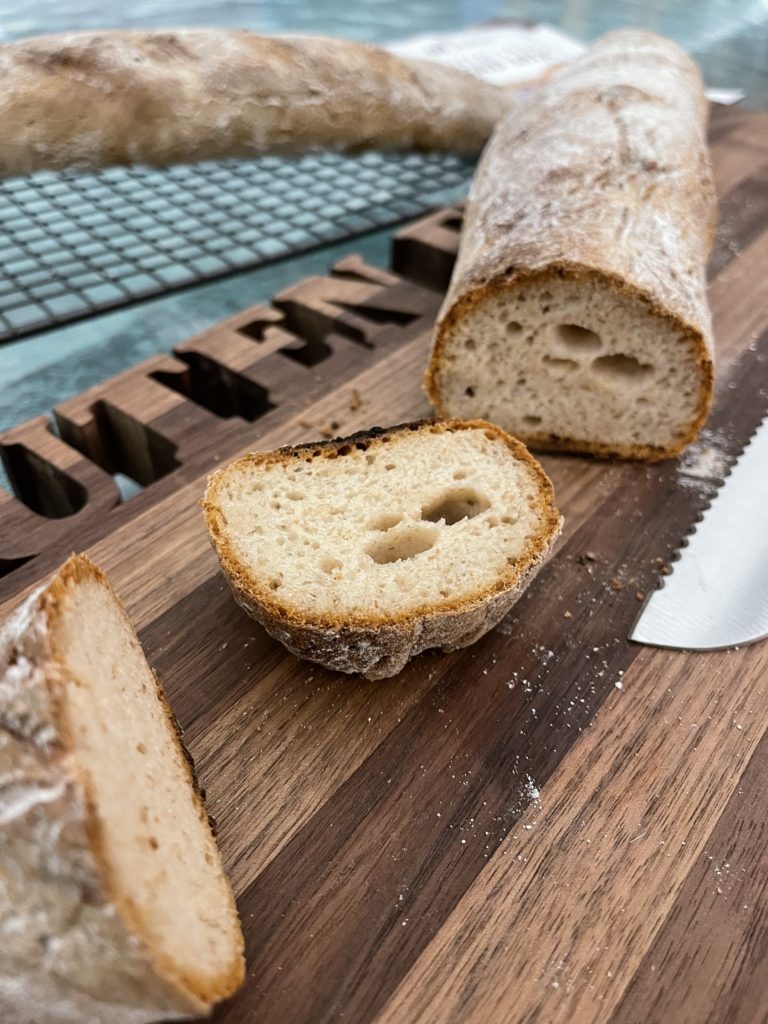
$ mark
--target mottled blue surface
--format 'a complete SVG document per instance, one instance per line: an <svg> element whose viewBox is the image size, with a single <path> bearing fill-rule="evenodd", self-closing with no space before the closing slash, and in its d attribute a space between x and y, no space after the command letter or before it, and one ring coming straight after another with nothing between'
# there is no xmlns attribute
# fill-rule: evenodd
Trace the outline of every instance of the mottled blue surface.
<svg viewBox="0 0 768 1024"><path fill-rule="evenodd" d="M587 40L612 27L638 25L673 37L698 57L710 85L739 85L747 90L750 106L768 106L768 5L760 0L684 0L608 3L573 0L565 3L476 0L470 3L421 0L410 4L385 0L358 0L357 4L335 0L287 0L259 3L231 2L172 2L165 0L118 5L86 0L0 0L0 41L46 32L113 27L162 27L186 25L246 27L266 32L283 31L319 32L378 42L422 31L450 29L497 17L545 21ZM334 259L353 249L373 262L386 263L390 232L385 231L260 269L55 330L0 347L0 428L48 411L53 404L171 345L245 306L269 297L274 291L307 274L320 272Z"/></svg>

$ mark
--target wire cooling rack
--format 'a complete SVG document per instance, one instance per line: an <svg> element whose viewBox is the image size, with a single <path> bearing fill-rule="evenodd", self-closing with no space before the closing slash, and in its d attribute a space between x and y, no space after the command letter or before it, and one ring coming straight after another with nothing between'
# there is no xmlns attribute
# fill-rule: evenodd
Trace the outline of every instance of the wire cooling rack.
<svg viewBox="0 0 768 1024"><path fill-rule="evenodd" d="M119 167L94 174L44 173L0 183L0 341L206 280L401 221L457 197L469 181L473 165L451 155L386 155L371 153L356 158L326 153L293 160L271 157L249 161L207 162L164 170Z"/></svg>

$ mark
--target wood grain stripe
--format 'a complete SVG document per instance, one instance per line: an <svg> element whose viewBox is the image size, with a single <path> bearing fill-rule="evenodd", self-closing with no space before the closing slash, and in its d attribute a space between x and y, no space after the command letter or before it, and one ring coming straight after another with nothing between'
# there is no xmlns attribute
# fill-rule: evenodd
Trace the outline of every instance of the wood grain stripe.
<svg viewBox="0 0 768 1024"><path fill-rule="evenodd" d="M598 1024L609 1019L707 842L710 822L724 810L765 730L765 722L752 715L759 680L768 668L768 646L686 660L673 653L643 650L627 674L623 693L617 691L547 786L539 807L531 810L467 894L376 1021L380 1024L475 1024L546 1022L550 1024ZM688 772L693 752L696 756L697 773Z"/></svg>
<svg viewBox="0 0 768 1024"><path fill-rule="evenodd" d="M709 276L713 279L734 258L763 233L768 214L768 160L720 200L718 232L708 266Z"/></svg>
<svg viewBox="0 0 768 1024"><path fill-rule="evenodd" d="M711 104L710 109L710 119L708 129L708 135L711 145L726 138L732 138L743 129L745 125L751 125L755 115L738 105L731 105ZM761 119L766 116L758 113L757 118Z"/></svg>
<svg viewBox="0 0 768 1024"><path fill-rule="evenodd" d="M624 996L611 1018L611 1024L648 1024L649 1020L675 1024L698 1024L705 1019L733 1024L764 1024L766 1017L764 982L768 975L768 822L765 813L765 795L768 791L768 738L764 735L715 827L701 851L677 897L658 936L646 954ZM756 683L751 712L740 725L749 731L761 720L768 695L764 679Z"/></svg>
<svg viewBox="0 0 768 1024"><path fill-rule="evenodd" d="M716 382L718 389L728 384L728 370L733 361L747 349L754 349L760 337L768 328L768 274L763 270L768 264L768 233L764 233L722 271L721 271L710 286L709 297L713 318L716 355Z"/></svg>
<svg viewBox="0 0 768 1024"><path fill-rule="evenodd" d="M725 142L721 142L712 147L712 159L718 195L724 197L743 182L753 176L761 167L765 166L768 155L768 145L762 147L749 143L735 143L730 138ZM717 219L722 220L722 215Z"/></svg>

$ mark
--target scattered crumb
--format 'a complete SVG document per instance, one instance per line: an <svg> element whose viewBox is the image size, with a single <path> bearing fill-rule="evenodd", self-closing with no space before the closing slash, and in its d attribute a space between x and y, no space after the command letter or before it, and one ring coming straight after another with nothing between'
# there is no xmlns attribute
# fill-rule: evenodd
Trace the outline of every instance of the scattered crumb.
<svg viewBox="0 0 768 1024"><path fill-rule="evenodd" d="M645 600L645 593L641 591L637 591L635 596L637 600L641 602Z"/></svg>
<svg viewBox="0 0 768 1024"><path fill-rule="evenodd" d="M588 551L584 553L579 555L578 555L576 559L579 565L586 565L589 563L594 563L598 561L597 555L593 551Z"/></svg>
<svg viewBox="0 0 768 1024"><path fill-rule="evenodd" d="M563 613L563 617L566 619L571 619L572 617L572 613L567 610Z"/></svg>
<svg viewBox="0 0 768 1024"><path fill-rule="evenodd" d="M350 401L349 406L350 411L355 411L360 408L362 404L362 400L358 390L353 388Z"/></svg>
<svg viewBox="0 0 768 1024"><path fill-rule="evenodd" d="M724 439L712 430L704 430L696 443L689 447L680 459L678 470L678 481L685 487L703 491L709 490L711 482L722 480L729 464L729 459L724 449Z"/></svg>
<svg viewBox="0 0 768 1024"><path fill-rule="evenodd" d="M313 424L305 419L300 419L298 425L305 429L309 429L312 428Z"/></svg>
<svg viewBox="0 0 768 1024"><path fill-rule="evenodd" d="M540 798L540 791L533 779L530 775L526 775L524 790L525 795L530 802L538 802Z"/></svg>

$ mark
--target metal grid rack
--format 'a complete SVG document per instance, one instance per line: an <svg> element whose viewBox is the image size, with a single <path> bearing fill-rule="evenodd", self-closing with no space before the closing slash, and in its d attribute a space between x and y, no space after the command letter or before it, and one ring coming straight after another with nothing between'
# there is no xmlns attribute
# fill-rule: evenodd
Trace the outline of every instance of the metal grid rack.
<svg viewBox="0 0 768 1024"><path fill-rule="evenodd" d="M473 165L451 155L386 155L371 153L356 158L327 153L293 160L271 157L250 161L207 162L163 170L118 167L94 174L45 173L0 184L0 341L260 264L407 219L457 197L469 181Z"/></svg>

